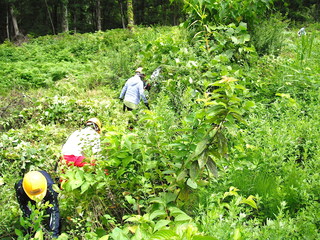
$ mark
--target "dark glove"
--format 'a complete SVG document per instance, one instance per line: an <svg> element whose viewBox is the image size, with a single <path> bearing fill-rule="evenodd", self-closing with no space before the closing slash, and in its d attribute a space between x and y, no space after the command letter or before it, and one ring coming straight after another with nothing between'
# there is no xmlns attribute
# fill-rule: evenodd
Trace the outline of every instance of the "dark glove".
<svg viewBox="0 0 320 240"><path fill-rule="evenodd" d="M149 111L150 109L149 103L145 103L145 105L148 109Z"/></svg>
<svg viewBox="0 0 320 240"><path fill-rule="evenodd" d="M124 101L122 100L124 99L119 97L119 100L122 101Z"/></svg>

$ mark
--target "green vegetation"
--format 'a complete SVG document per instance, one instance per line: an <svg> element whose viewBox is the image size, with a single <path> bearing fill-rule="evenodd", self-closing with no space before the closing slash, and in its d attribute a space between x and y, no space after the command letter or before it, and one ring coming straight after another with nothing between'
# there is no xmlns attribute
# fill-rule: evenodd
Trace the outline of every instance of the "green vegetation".
<svg viewBox="0 0 320 240"><path fill-rule="evenodd" d="M57 179L61 177L67 180L62 189L58 189L63 234L58 239L111 239L118 240L133 239L191 239L318 239L320 234L319 189L320 140L319 136L320 122L319 106L320 42L317 23L308 25L306 35L298 37L296 27L288 28L289 23L276 14L267 21L259 22L259 28L252 29L258 22L245 23L234 14L230 13L215 19L216 23L210 22L207 17L206 9L193 5L186 27L136 27L134 32L118 29L102 32L70 35L64 34L34 38L18 47L8 42L0 45L0 130L0 190L1 216L0 239L51 239L41 225L41 205L35 207L32 219L23 219L14 194L14 184L28 170L44 169ZM83 168L70 168L64 173L56 171L62 145L72 131L80 127L89 117L98 117L103 123L102 139L103 157L97 160L97 166L87 166ZM161 67L161 77L153 81L149 96L151 111L141 105L137 112L124 114L118 96L124 83L138 66L144 66L148 78L156 68ZM138 117L135 128L131 131L127 128L128 120L137 113ZM215 6L220 11L224 4ZM279 29L272 32L275 24ZM245 16L251 20L255 16ZM31 227L28 235L25 230Z"/></svg>

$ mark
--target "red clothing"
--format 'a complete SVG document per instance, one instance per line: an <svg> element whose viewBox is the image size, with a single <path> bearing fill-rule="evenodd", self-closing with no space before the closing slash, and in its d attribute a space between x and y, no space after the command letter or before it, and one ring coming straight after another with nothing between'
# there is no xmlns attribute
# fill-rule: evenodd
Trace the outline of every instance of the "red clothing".
<svg viewBox="0 0 320 240"><path fill-rule="evenodd" d="M93 166L95 165L94 163L90 163L82 161L86 158L83 156L67 155L63 155L63 157L66 161L68 166L75 165L73 166L82 167L85 165L89 164Z"/></svg>

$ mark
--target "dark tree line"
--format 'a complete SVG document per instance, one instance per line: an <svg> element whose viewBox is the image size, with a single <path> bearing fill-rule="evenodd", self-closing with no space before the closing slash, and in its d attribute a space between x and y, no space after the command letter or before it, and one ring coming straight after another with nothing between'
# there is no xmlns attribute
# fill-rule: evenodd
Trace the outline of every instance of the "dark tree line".
<svg viewBox="0 0 320 240"><path fill-rule="evenodd" d="M320 0L274 0L274 5L275 9L276 9L285 15L290 19L301 22L308 21L319 21L320 19Z"/></svg>
<svg viewBox="0 0 320 240"><path fill-rule="evenodd" d="M183 13L183 8L187 1L181 0L0 0L0 43L7 39L11 41L16 41L23 38L27 35L36 36L56 34L63 32L72 32L77 33L92 32L116 28L131 28L135 25L176 25L183 21L187 13ZM320 0L270 0L273 4L274 10L280 12L287 17L296 21L303 21L310 20L319 21Z"/></svg>
<svg viewBox="0 0 320 240"><path fill-rule="evenodd" d="M27 35L38 36L50 34L56 34L69 31L76 33L92 32L116 28L127 28L131 19L135 25L151 25L155 24L162 25L178 25L183 17L182 11L183 1L157 0L0 0L0 43L7 39L14 41Z"/></svg>

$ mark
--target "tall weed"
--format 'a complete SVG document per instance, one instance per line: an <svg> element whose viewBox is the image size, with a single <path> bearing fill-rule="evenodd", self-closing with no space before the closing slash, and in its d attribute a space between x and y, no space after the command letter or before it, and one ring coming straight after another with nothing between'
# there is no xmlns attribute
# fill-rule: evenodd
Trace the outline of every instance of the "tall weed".
<svg viewBox="0 0 320 240"><path fill-rule="evenodd" d="M263 19L258 22L254 26L251 30L253 43L257 51L260 55L271 54L275 55L279 55L285 43L286 34L289 23L279 13L272 15L267 19Z"/></svg>

